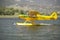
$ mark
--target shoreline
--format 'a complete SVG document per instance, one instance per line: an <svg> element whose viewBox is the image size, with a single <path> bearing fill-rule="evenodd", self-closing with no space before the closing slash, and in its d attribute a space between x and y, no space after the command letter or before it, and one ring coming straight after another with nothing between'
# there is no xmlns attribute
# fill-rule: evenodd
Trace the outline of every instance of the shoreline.
<svg viewBox="0 0 60 40"><path fill-rule="evenodd" d="M8 15L4 16L0 16L0 18L18 18L18 15L15 15L11 16L13 15L9 16L11 15L7 16Z"/></svg>
<svg viewBox="0 0 60 40"><path fill-rule="evenodd" d="M8 15L4 16L3 15L1 16L0 14L0 18L18 18L18 15L15 15L11 16L13 15L9 16L11 15L7 16ZM59 15L58 17L60 17Z"/></svg>

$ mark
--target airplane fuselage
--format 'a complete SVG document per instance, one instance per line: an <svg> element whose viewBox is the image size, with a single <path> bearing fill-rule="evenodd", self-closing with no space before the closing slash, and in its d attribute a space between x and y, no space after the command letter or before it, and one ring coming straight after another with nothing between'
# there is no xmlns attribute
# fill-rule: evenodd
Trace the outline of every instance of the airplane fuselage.
<svg viewBox="0 0 60 40"><path fill-rule="evenodd" d="M19 18L24 19L27 21L36 20L56 20L57 19L57 15L56 12L53 12L51 15L47 16L48 15L43 15L37 14L36 17L30 17L27 15L19 15Z"/></svg>

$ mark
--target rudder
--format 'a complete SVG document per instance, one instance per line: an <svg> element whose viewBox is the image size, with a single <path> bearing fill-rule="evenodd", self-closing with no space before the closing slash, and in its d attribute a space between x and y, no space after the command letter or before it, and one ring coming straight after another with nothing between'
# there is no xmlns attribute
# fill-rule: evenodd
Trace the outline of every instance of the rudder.
<svg viewBox="0 0 60 40"><path fill-rule="evenodd" d="M51 16L53 17L51 18L57 19L57 12L52 12Z"/></svg>

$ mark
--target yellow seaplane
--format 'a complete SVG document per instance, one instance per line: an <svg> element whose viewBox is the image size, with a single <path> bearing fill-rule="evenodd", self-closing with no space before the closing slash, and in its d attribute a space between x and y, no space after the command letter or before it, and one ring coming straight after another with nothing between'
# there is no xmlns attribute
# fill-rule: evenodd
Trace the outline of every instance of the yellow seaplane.
<svg viewBox="0 0 60 40"><path fill-rule="evenodd" d="M17 16L21 19L24 19L26 21L23 23L17 23L17 25L51 25L49 24L38 24L34 23L34 20L57 20L57 12L52 12L51 15L41 15L40 12L39 12L35 10L31 10L27 12L29 13L26 15L21 15Z"/></svg>

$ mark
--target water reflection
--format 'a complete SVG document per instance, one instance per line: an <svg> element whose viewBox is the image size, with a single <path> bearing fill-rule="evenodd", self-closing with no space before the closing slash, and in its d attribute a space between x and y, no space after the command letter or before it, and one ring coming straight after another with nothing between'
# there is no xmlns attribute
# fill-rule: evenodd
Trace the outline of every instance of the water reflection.
<svg viewBox="0 0 60 40"><path fill-rule="evenodd" d="M29 30L36 31L42 28L44 26L27 26L28 31Z"/></svg>

